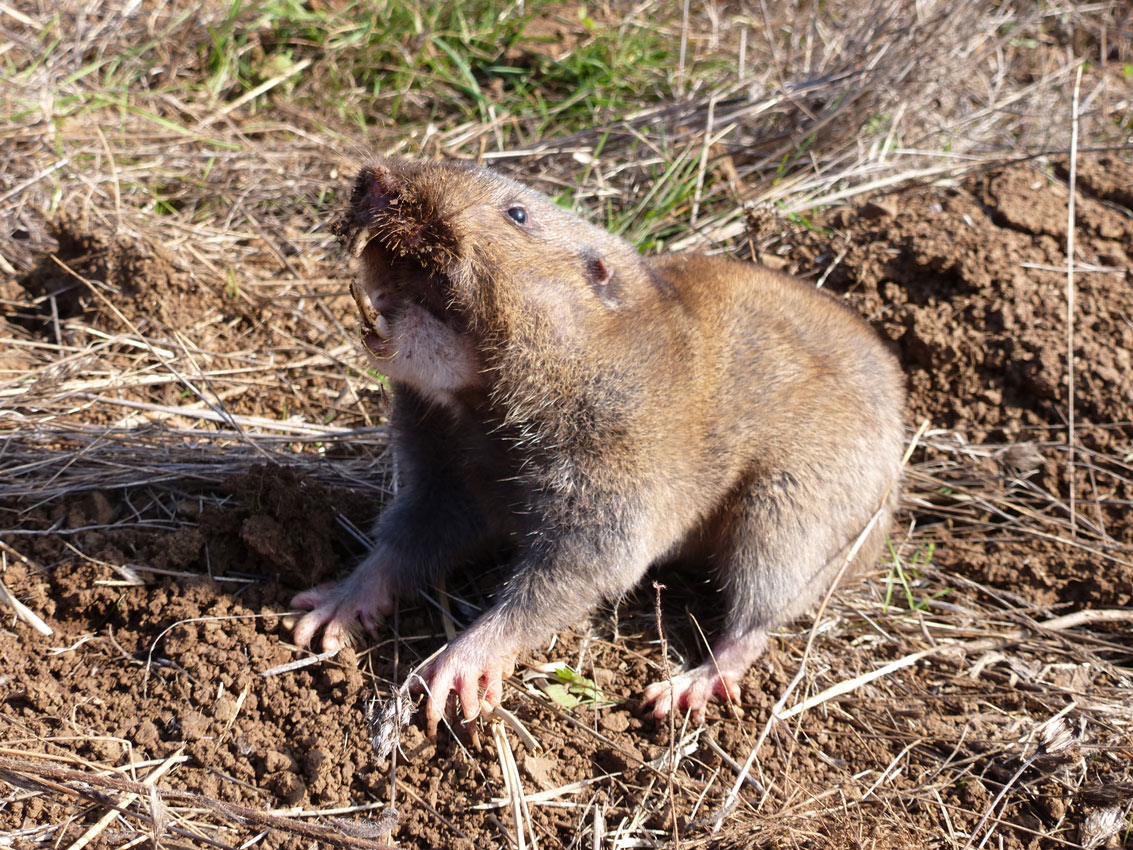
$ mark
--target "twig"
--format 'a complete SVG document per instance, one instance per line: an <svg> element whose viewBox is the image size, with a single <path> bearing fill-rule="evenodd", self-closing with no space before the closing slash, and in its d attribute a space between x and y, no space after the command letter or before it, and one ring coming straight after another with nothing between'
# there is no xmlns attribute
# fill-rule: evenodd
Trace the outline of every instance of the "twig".
<svg viewBox="0 0 1133 850"><path fill-rule="evenodd" d="M743 772L742 766L715 741L713 737L706 735L703 739L707 746L738 775ZM745 781L753 787L758 793L763 794L766 790L757 780L748 773L745 777Z"/></svg>
<svg viewBox="0 0 1133 850"><path fill-rule="evenodd" d="M54 632L46 623L11 593L0 579L0 601L6 602L14 611L17 616L42 635L51 636ZM6 562L6 554L3 558Z"/></svg>
<svg viewBox="0 0 1133 850"><path fill-rule="evenodd" d="M666 771L667 793L670 806L670 814L672 830L672 840L675 845L679 842L675 793L675 772L679 759L676 752L675 727L675 716L679 709L675 699L676 693L672 672L668 657L668 647L662 620L661 591L665 586L654 580L653 585L655 593L654 605L655 615L659 637L659 645L662 662L664 666L664 676L669 685L670 693L670 706L666 717L670 758Z"/></svg>
<svg viewBox="0 0 1133 850"><path fill-rule="evenodd" d="M679 95L684 96L685 90L686 53L687 53L689 26L690 0L683 0L682 11L682 19L677 78L677 91Z"/></svg>
<svg viewBox="0 0 1133 850"><path fill-rule="evenodd" d="M913 665L918 661L931 655L937 654L948 645L940 645L915 652L872 671L839 683L785 710L772 709L772 719L780 721L784 721L804 712L831 699L851 692L870 682L888 675L900 669Z"/></svg>
<svg viewBox="0 0 1133 850"><path fill-rule="evenodd" d="M592 777L544 791L536 792L524 796L528 803L540 803L552 801L567 794L576 794L595 784L599 784L605 781L607 775ZM503 807L510 804L509 798L492 798L489 802L475 804L472 808L479 810L484 810Z"/></svg>
<svg viewBox="0 0 1133 850"><path fill-rule="evenodd" d="M500 706L493 706L491 712L491 717L497 718L515 732L523 744L532 752L539 752L542 748L538 741L514 714Z"/></svg>
<svg viewBox="0 0 1133 850"><path fill-rule="evenodd" d="M1066 290L1067 318L1068 427L1067 434L1068 459L1067 464L1068 477L1070 534L1076 537L1076 493L1074 467L1075 425L1074 325L1075 305L1074 275L1076 204L1076 177L1079 122L1079 102L1083 65L1079 63L1076 73L1072 102L1068 206Z"/></svg>
<svg viewBox="0 0 1133 850"><path fill-rule="evenodd" d="M109 823L117 817L120 809L125 807L140 795L136 793L127 792L118 796L110 805L109 810L78 839L67 850L81 850L105 830ZM152 793L156 790L154 786L175 764L179 763L184 748L180 748L146 776L142 783ZM153 836L154 846L158 846L161 834L155 823L155 832Z"/></svg>
<svg viewBox="0 0 1133 850"><path fill-rule="evenodd" d="M265 678L302 669L306 667L321 663L337 655L340 650L335 649L291 661L281 665L263 671L259 674Z"/></svg>
<svg viewBox="0 0 1133 850"><path fill-rule="evenodd" d="M268 419L264 417L237 415L224 410L171 406L109 397L80 392L80 396L103 403L116 405L133 409L156 412L168 416L178 416L193 420L203 420L230 424L235 428L238 435L244 435L243 426L277 431L281 433L320 437L342 433L349 429L320 425L315 423ZM247 440L250 445L255 447L255 441Z"/></svg>
<svg viewBox="0 0 1133 850"><path fill-rule="evenodd" d="M518 772L515 767L514 758L503 725L495 722L492 726L492 732L503 779L513 818L515 832L514 839L518 850L526 850L526 833L522 800L523 793L519 783Z"/></svg>
<svg viewBox="0 0 1133 850"><path fill-rule="evenodd" d="M198 794L172 789L157 789L161 797L212 811L237 824L251 824L281 831L336 847L364 850L393 850L390 845L361 837L345 834L341 828L307 823L295 819L268 814L260 810L218 800ZM53 767L26 761L0 757L0 775L9 781L22 782L28 779L53 783L75 783L77 787L65 786L69 791L88 797L92 795L87 786L147 796L153 786L119 777L99 775L93 772Z"/></svg>
<svg viewBox="0 0 1133 850"><path fill-rule="evenodd" d="M689 218L689 226L695 228L698 219L709 153L712 142L712 135L714 116L716 104L716 97L714 94L709 101L704 138L699 162L692 206ZM687 0L686 1L686 13L687 11Z"/></svg>

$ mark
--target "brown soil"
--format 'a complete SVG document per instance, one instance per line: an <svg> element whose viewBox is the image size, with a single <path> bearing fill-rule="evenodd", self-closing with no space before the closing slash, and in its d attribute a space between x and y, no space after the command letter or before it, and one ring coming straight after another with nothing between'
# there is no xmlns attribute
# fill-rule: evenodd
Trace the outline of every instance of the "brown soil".
<svg viewBox="0 0 1133 850"><path fill-rule="evenodd" d="M0 723L8 757L36 751L105 766L184 756L159 784L262 810L371 808L340 816L358 823L393 803L400 815L391 837L406 848L506 846L511 810L486 806L507 793L491 734L476 748L445 735L433 743L411 726L392 765L376 756L366 718L370 703L443 642L442 617L431 605L403 605L390 633L360 651L268 677L262 673L306 655L290 645L283 615L293 592L351 567L364 548L345 528L364 528L376 507L373 491L265 461L215 481L86 490L44 502L32 497L5 505L4 584L55 630L48 639L7 615L0 629ZM909 423L930 425L913 460L901 539L914 548L936 544L917 593L943 592L958 607L1019 611L1036 620L1084 607L1117 608L1133 604L1133 282L1133 167L1113 157L1081 162L1077 219L1078 261L1103 270L1078 273L1074 323L1076 431L1080 463L1066 475L1066 168L1019 166L971 178L960 185L830 211L770 253L846 299L892 341L909 375ZM959 847L1012 775L1021 770L994 843L1007 848L1050 848L1076 843L1085 814L1110 799L1126 807L1133 776L1127 728L1080 725L1086 743L1069 762L1053 755L1023 767L1024 717L1050 717L1052 705L1090 705L1128 674L1133 640L1118 624L1108 631L1110 668L1083 673L1067 650L1034 649L965 662L951 657L908 666L881 691L874 685L776 728L753 774L768 796L755 792L710 841L719 847ZM596 795L584 788L530 808L540 847L577 847L600 810L607 835L632 826L671 840L673 824L694 844L710 837L695 821L718 810L736 774L704 741L674 772L658 760L670 750L670 732L635 713L634 697L664 669L648 587L613 609L601 612L528 662L565 661L594 679L613 704L563 710L517 686L504 699L543 750L518 749L520 776L528 794L598 777ZM90 221L62 220L58 256L83 276L120 287L114 306L130 324L172 327L238 366L248 354L314 333L286 313L204 284L156 247L108 239ZM816 661L812 693L909 652L902 645L880 646L865 617L882 623L885 569L839 594L840 625L816 643L827 672ZM796 670L810 623L789 629L746 681L742 721L716 710L704 735L743 763ZM6 317L33 334L55 334L48 293L55 293L58 316L121 331L122 319L102 300L47 260L0 294L21 306ZM47 841L71 842L97 818L70 796L16 791L0 798L0 828L37 847L36 827L77 820ZM1064 523L1070 486L1076 490L1079 533L1026 534L1024 509L1006 513L958 498L973 481L1007 481L1010 468L1036 514ZM227 402L234 413L280 417L306 404L315 418L318 376L293 373L290 386L250 388ZM697 638L682 607L703 613L713 601L679 574L664 574L665 631L675 655L696 655ZM502 577L499 566L450 579L454 615L466 622ZM325 302L336 321L353 326L349 300L341 292ZM311 841L275 830L258 847L306 847ZM227 833L202 832L234 847L260 830ZM181 387L167 383L148 398L172 405ZM943 763L963 765L956 781L934 784ZM112 825L99 840L119 847L121 832ZM870 792L893 765L901 772ZM948 489L925 484L952 474Z"/></svg>

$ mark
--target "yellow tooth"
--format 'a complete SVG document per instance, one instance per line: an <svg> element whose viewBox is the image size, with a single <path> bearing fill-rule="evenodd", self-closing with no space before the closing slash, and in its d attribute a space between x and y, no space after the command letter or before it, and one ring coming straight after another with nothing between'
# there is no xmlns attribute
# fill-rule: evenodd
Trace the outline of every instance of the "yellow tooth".
<svg viewBox="0 0 1133 850"><path fill-rule="evenodd" d="M373 325L375 333L383 340L388 340L390 337L390 329L388 321L381 313L377 313L376 318Z"/></svg>
<svg viewBox="0 0 1133 850"><path fill-rule="evenodd" d="M356 258L360 256L373 237L367 230L359 230L354 238L351 248L351 255Z"/></svg>
<svg viewBox="0 0 1133 850"><path fill-rule="evenodd" d="M362 320L366 327L373 329L375 322L381 316L356 281L351 283L350 292L361 315Z"/></svg>

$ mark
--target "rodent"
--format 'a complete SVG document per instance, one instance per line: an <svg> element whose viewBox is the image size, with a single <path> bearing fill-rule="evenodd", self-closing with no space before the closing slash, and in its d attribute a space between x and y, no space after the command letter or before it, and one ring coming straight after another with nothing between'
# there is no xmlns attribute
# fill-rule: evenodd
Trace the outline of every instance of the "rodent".
<svg viewBox="0 0 1133 850"><path fill-rule="evenodd" d="M292 605L307 612L294 627L295 643L307 645L320 629L325 650L341 646L358 624L373 632L395 601L469 559L513 547L515 565L492 605L425 669L428 726L434 733L453 692L466 719L495 704L519 654L636 585L653 563L676 559L696 564L717 577L727 598L727 622L703 665L646 689L644 701L658 718L677 708L701 717L710 699L738 700L741 678L764 649L768 632L798 616L825 594L861 535L857 563L876 557L897 501L903 442L904 379L899 366L875 332L853 311L811 285L752 263L679 253L646 259L622 240L570 213L529 187L466 162L382 158L361 169L338 234L360 265L353 291L363 319L362 342L393 386L392 439L400 470L400 489L376 522L373 551L344 582L298 594Z"/></svg>

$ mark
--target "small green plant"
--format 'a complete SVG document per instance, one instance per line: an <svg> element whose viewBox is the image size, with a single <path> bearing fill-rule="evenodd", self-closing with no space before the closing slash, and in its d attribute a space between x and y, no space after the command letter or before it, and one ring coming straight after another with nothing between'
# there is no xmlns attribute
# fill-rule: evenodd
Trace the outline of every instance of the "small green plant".
<svg viewBox="0 0 1133 850"><path fill-rule="evenodd" d="M377 370L372 368L366 368L365 371L368 376L372 379L374 383L379 384L386 393L390 393L392 391L389 378Z"/></svg>
<svg viewBox="0 0 1133 850"><path fill-rule="evenodd" d="M919 580L922 572L931 565L935 544L931 543L915 551L911 559L904 566L891 540L887 540L892 562L886 585L886 594L882 609L888 611L892 604L895 588L899 584L904 593L907 609L911 611L922 611L926 609L930 601L946 595L951 591L947 587L921 599L917 599L913 591L913 584Z"/></svg>
<svg viewBox="0 0 1133 850"><path fill-rule="evenodd" d="M226 270L226 277L225 292L230 299L235 300L239 298L240 292L239 285L235 271L231 266Z"/></svg>
<svg viewBox="0 0 1133 850"><path fill-rule="evenodd" d="M878 136L883 135L889 131L892 123L892 115L886 111L873 116L868 120L863 128L863 133L872 136Z"/></svg>
<svg viewBox="0 0 1133 850"><path fill-rule="evenodd" d="M818 135L815 131L807 135L795 149L784 154L779 163L772 185L776 185L789 174L793 166L799 159L805 155L817 139Z"/></svg>
<svg viewBox="0 0 1133 850"><path fill-rule="evenodd" d="M544 679L541 687L550 699L556 704L565 709L572 709L580 705L588 705L594 707L600 707L618 704L618 702L607 699L595 682L583 676L563 663L551 663L538 668L536 675Z"/></svg>
<svg viewBox="0 0 1133 850"><path fill-rule="evenodd" d="M781 199L774 203L783 213L785 218L794 225L802 227L812 232L822 235L829 235L831 231L814 223L810 215L798 212L786 212L786 205ZM815 209L821 210L822 206Z"/></svg>

